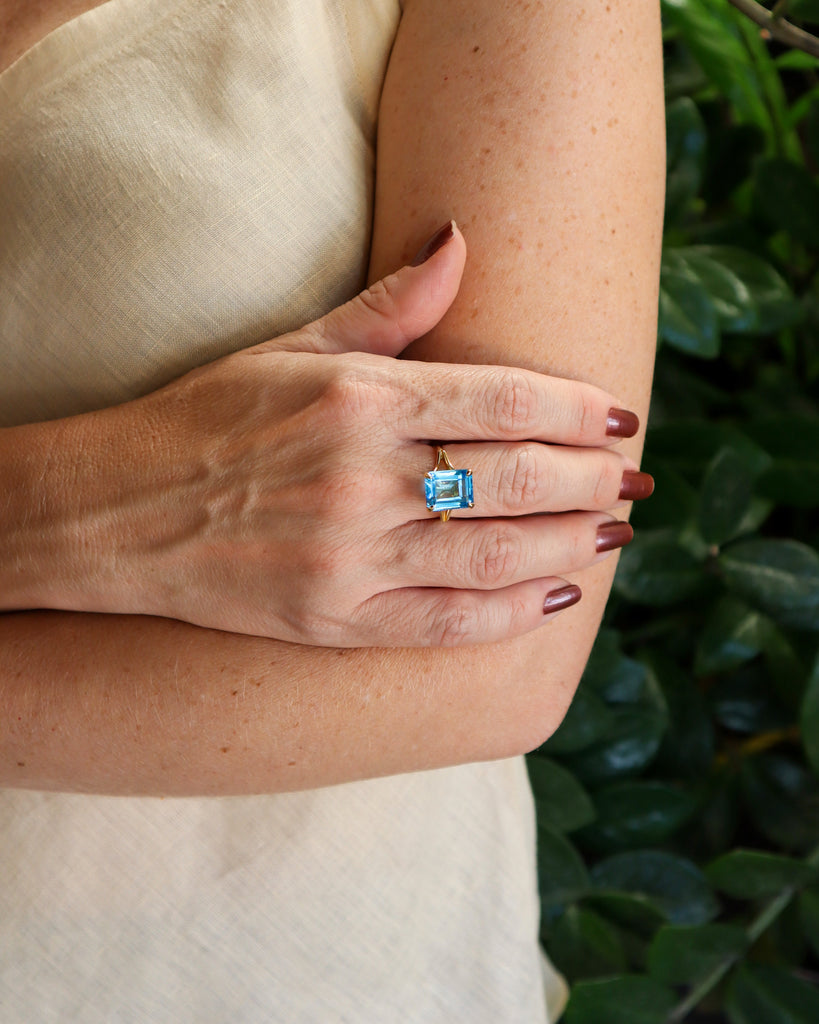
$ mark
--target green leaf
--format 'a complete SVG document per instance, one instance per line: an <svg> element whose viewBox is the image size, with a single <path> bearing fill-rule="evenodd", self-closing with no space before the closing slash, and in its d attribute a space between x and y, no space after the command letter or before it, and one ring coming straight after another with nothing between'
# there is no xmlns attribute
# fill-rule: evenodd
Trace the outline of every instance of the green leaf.
<svg viewBox="0 0 819 1024"><path fill-rule="evenodd" d="M702 484L699 519L699 529L704 540L710 544L721 545L736 536L749 509L753 492L753 470L742 456L730 448L722 448L711 462Z"/></svg>
<svg viewBox="0 0 819 1024"><path fill-rule="evenodd" d="M662 651L655 648L640 655L647 661L663 693L667 705L668 724L657 759L657 764L665 773L682 778L698 778L707 772L713 760L715 743L713 724L702 693L689 672L683 671L677 663Z"/></svg>
<svg viewBox="0 0 819 1024"><path fill-rule="evenodd" d="M698 279L684 270L676 269L664 265L661 272L659 304L658 334L660 339L687 354L713 360L719 353L720 347L719 323L716 309L706 289Z"/></svg>
<svg viewBox="0 0 819 1024"><path fill-rule="evenodd" d="M622 945L622 939L618 929L592 910L576 906L570 906L547 936L547 950L556 967L572 981L597 975L619 973L626 970L627 964Z"/></svg>
<svg viewBox="0 0 819 1024"><path fill-rule="evenodd" d="M595 849L609 852L656 844L671 836L695 812L698 801L691 793L670 784L657 781L642 780L618 783L601 789L595 796L597 811L596 820L581 832L580 840Z"/></svg>
<svg viewBox="0 0 819 1024"><path fill-rule="evenodd" d="M603 629L597 636L584 674L584 682L609 704L623 704L644 702L660 710L665 709L662 697L654 691L647 679L645 667L639 662L624 656L620 648L618 635L615 631Z"/></svg>
<svg viewBox="0 0 819 1024"><path fill-rule="evenodd" d="M800 314L792 292L786 281L771 264L749 251L735 246L721 245L702 245L687 251L698 254L703 259L719 265L724 272L739 282L749 298L744 314L733 321L727 320L725 329L733 331L752 331L758 333L768 333L797 320Z"/></svg>
<svg viewBox="0 0 819 1024"><path fill-rule="evenodd" d="M702 924L698 925L665 925L657 932L648 950L648 970L657 980L670 985L693 983L706 976L727 960L742 957L748 944L743 928L726 924Z"/></svg>
<svg viewBox="0 0 819 1024"><path fill-rule="evenodd" d="M777 967L758 965L743 965L734 976L727 991L726 1008L731 1024L815 1024L819 1017L819 990Z"/></svg>
<svg viewBox="0 0 819 1024"><path fill-rule="evenodd" d="M702 586L704 579L702 567L692 555L678 544L668 539L664 532L658 535L647 533L637 535L631 543L621 554L615 581L615 588L618 594L635 603L656 606L668 606L690 597Z"/></svg>
<svg viewBox="0 0 819 1024"><path fill-rule="evenodd" d="M792 852L806 852L819 843L819 780L802 763L781 753L768 753L744 760L740 774L741 792L745 810L753 825L777 848Z"/></svg>
<svg viewBox="0 0 819 1024"><path fill-rule="evenodd" d="M687 97L683 97L667 106L666 115L667 156L666 217L670 222L676 220L698 193L700 188L706 135L701 116L695 104Z"/></svg>
<svg viewBox="0 0 819 1024"><path fill-rule="evenodd" d="M819 186L806 169L792 161L779 158L769 158L758 161L755 171L756 202L774 228L788 232L795 239L813 247L819 234Z"/></svg>
<svg viewBox="0 0 819 1024"><path fill-rule="evenodd" d="M702 246L687 246L668 250L665 254L666 265L700 282L710 297L718 316L722 329L740 332L755 329L758 321L756 305L749 289L740 278L713 255L718 249Z"/></svg>
<svg viewBox="0 0 819 1024"><path fill-rule="evenodd" d="M722 94L730 98L741 118L758 124L770 139L775 137L770 115L765 105L757 74L748 51L741 41L728 11L698 0L663 0L662 8L665 20L680 30L688 47L707 76Z"/></svg>
<svg viewBox="0 0 819 1024"><path fill-rule="evenodd" d="M590 823L595 817L594 805L583 787L570 772L549 758L538 755L527 757L527 767L537 808L538 821L558 832L570 832Z"/></svg>
<svg viewBox="0 0 819 1024"><path fill-rule="evenodd" d="M819 554L805 544L791 540L753 540L738 543L725 550L719 558L726 584L731 591L767 613L777 621L797 629L819 630Z"/></svg>
<svg viewBox="0 0 819 1024"><path fill-rule="evenodd" d="M676 1002L675 994L652 979L637 975L624 975L601 980L579 982L572 990L563 1020L568 1024L650 1024L663 1024Z"/></svg>
<svg viewBox="0 0 819 1024"><path fill-rule="evenodd" d="M640 936L649 937L663 924L667 922L667 916L663 909L652 899L642 894L600 890L596 892L592 891L583 898L583 905L594 909L621 927Z"/></svg>
<svg viewBox="0 0 819 1024"><path fill-rule="evenodd" d="M635 773L647 765L654 757L660 745L667 721L666 715L658 711L638 706L621 708L611 711L611 725L604 737L595 744L576 754L567 756L566 764L585 784L594 786Z"/></svg>
<svg viewBox="0 0 819 1024"><path fill-rule="evenodd" d="M719 890L736 899L758 900L777 895L785 889L802 887L817 879L817 869L801 860L761 851L740 849L732 851L714 860L706 869L707 879Z"/></svg>
<svg viewBox="0 0 819 1024"><path fill-rule="evenodd" d="M708 922L718 911L718 904L704 875L691 861L667 852L648 850L617 854L602 861L592 869L591 878L595 886L604 889L622 890L647 897L660 907L673 924L694 924Z"/></svg>
<svg viewBox="0 0 819 1024"><path fill-rule="evenodd" d="M755 657L761 650L759 631L761 615L746 604L731 597L725 597L718 602L709 615L698 641L695 659L695 670L698 676L724 672L734 669Z"/></svg>
<svg viewBox="0 0 819 1024"><path fill-rule="evenodd" d="M809 887L800 893L798 900L798 908L800 921L804 935L810 944L816 956L819 956L819 887Z"/></svg>
<svg viewBox="0 0 819 1024"><path fill-rule="evenodd" d="M591 687L582 682L577 690L570 706L559 727L539 750L547 754L566 754L584 750L606 735L612 724L611 713L604 702L592 691Z"/></svg>
<svg viewBox="0 0 819 1024"><path fill-rule="evenodd" d="M719 680L710 690L709 701L716 721L725 728L735 732L750 734L766 732L787 727L792 721L792 714L781 705L771 688L765 668L760 662L737 669L731 674Z"/></svg>
<svg viewBox="0 0 819 1024"><path fill-rule="evenodd" d="M537 833L537 852L539 885L542 903L546 906L573 902L582 896L590 887L588 872L582 859L572 844L562 835L539 822Z"/></svg>
<svg viewBox="0 0 819 1024"><path fill-rule="evenodd" d="M814 508L819 506L819 468L815 454L813 460L792 458L786 459L778 459L761 477L755 486L758 493L779 503L797 508Z"/></svg>
<svg viewBox="0 0 819 1024"><path fill-rule="evenodd" d="M801 708L800 717L800 722L803 744L807 758L815 774L819 777L819 657L817 657L806 689Z"/></svg>

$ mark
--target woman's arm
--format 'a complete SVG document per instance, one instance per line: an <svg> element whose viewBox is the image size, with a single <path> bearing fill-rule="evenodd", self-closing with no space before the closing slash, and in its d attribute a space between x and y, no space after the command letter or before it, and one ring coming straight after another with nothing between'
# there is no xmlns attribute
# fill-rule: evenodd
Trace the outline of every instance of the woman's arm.
<svg viewBox="0 0 819 1024"><path fill-rule="evenodd" d="M481 362L512 363L593 381L615 392L626 406L645 411L654 341L663 175L662 99L658 9L655 3L500 4L495 0L407 0L382 103L373 277L401 262L397 238L417 241L452 213L462 223L471 252L463 287L447 319L415 351L417 357ZM2 705L0 779L4 785L117 792L222 793L291 789L516 753L535 746L556 727L569 704L595 634L612 575L607 564L578 575L585 599L545 629L518 640L464 650L335 650L303 647L216 632L159 619L30 612L0 617Z"/></svg>

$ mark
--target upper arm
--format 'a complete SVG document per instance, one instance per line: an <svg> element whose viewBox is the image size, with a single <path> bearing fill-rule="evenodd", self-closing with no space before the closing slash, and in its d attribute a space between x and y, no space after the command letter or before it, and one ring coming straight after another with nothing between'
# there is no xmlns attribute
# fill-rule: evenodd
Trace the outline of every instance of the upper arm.
<svg viewBox="0 0 819 1024"><path fill-rule="evenodd" d="M407 0L386 77L380 110L371 280L406 261L437 225L454 216L469 246L466 269L458 298L439 326L407 351L412 358L521 365L598 384L646 419L656 337L657 296L663 205L665 140L659 5L656 1L585 0L577 5L539 0ZM512 643L482 650L482 656L517 678L510 713L520 715L522 747L542 740L561 719L590 650L611 584L615 558L577 575L584 599L544 630ZM626 453L638 459L643 434L621 446ZM467 667L475 652L448 652L447 657Z"/></svg>

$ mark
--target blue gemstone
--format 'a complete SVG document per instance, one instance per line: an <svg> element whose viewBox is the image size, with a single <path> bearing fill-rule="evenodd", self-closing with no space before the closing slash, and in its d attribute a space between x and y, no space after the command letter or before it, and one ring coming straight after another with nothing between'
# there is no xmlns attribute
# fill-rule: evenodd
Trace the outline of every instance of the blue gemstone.
<svg viewBox="0 0 819 1024"><path fill-rule="evenodd" d="M448 510L470 508L474 506L473 489L473 480L471 471L466 469L455 469L451 470L434 470L425 475L425 487L426 505L429 510L437 512Z"/></svg>

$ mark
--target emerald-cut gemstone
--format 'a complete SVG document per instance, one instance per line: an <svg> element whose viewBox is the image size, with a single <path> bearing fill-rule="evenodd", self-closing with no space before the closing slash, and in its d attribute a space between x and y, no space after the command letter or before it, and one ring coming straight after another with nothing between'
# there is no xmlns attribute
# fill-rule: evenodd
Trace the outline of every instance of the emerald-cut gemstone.
<svg viewBox="0 0 819 1024"><path fill-rule="evenodd" d="M425 486L426 506L431 511L438 512L456 509L472 508L474 504L473 491L473 480L471 471L466 469L447 469L428 472L425 477Z"/></svg>

